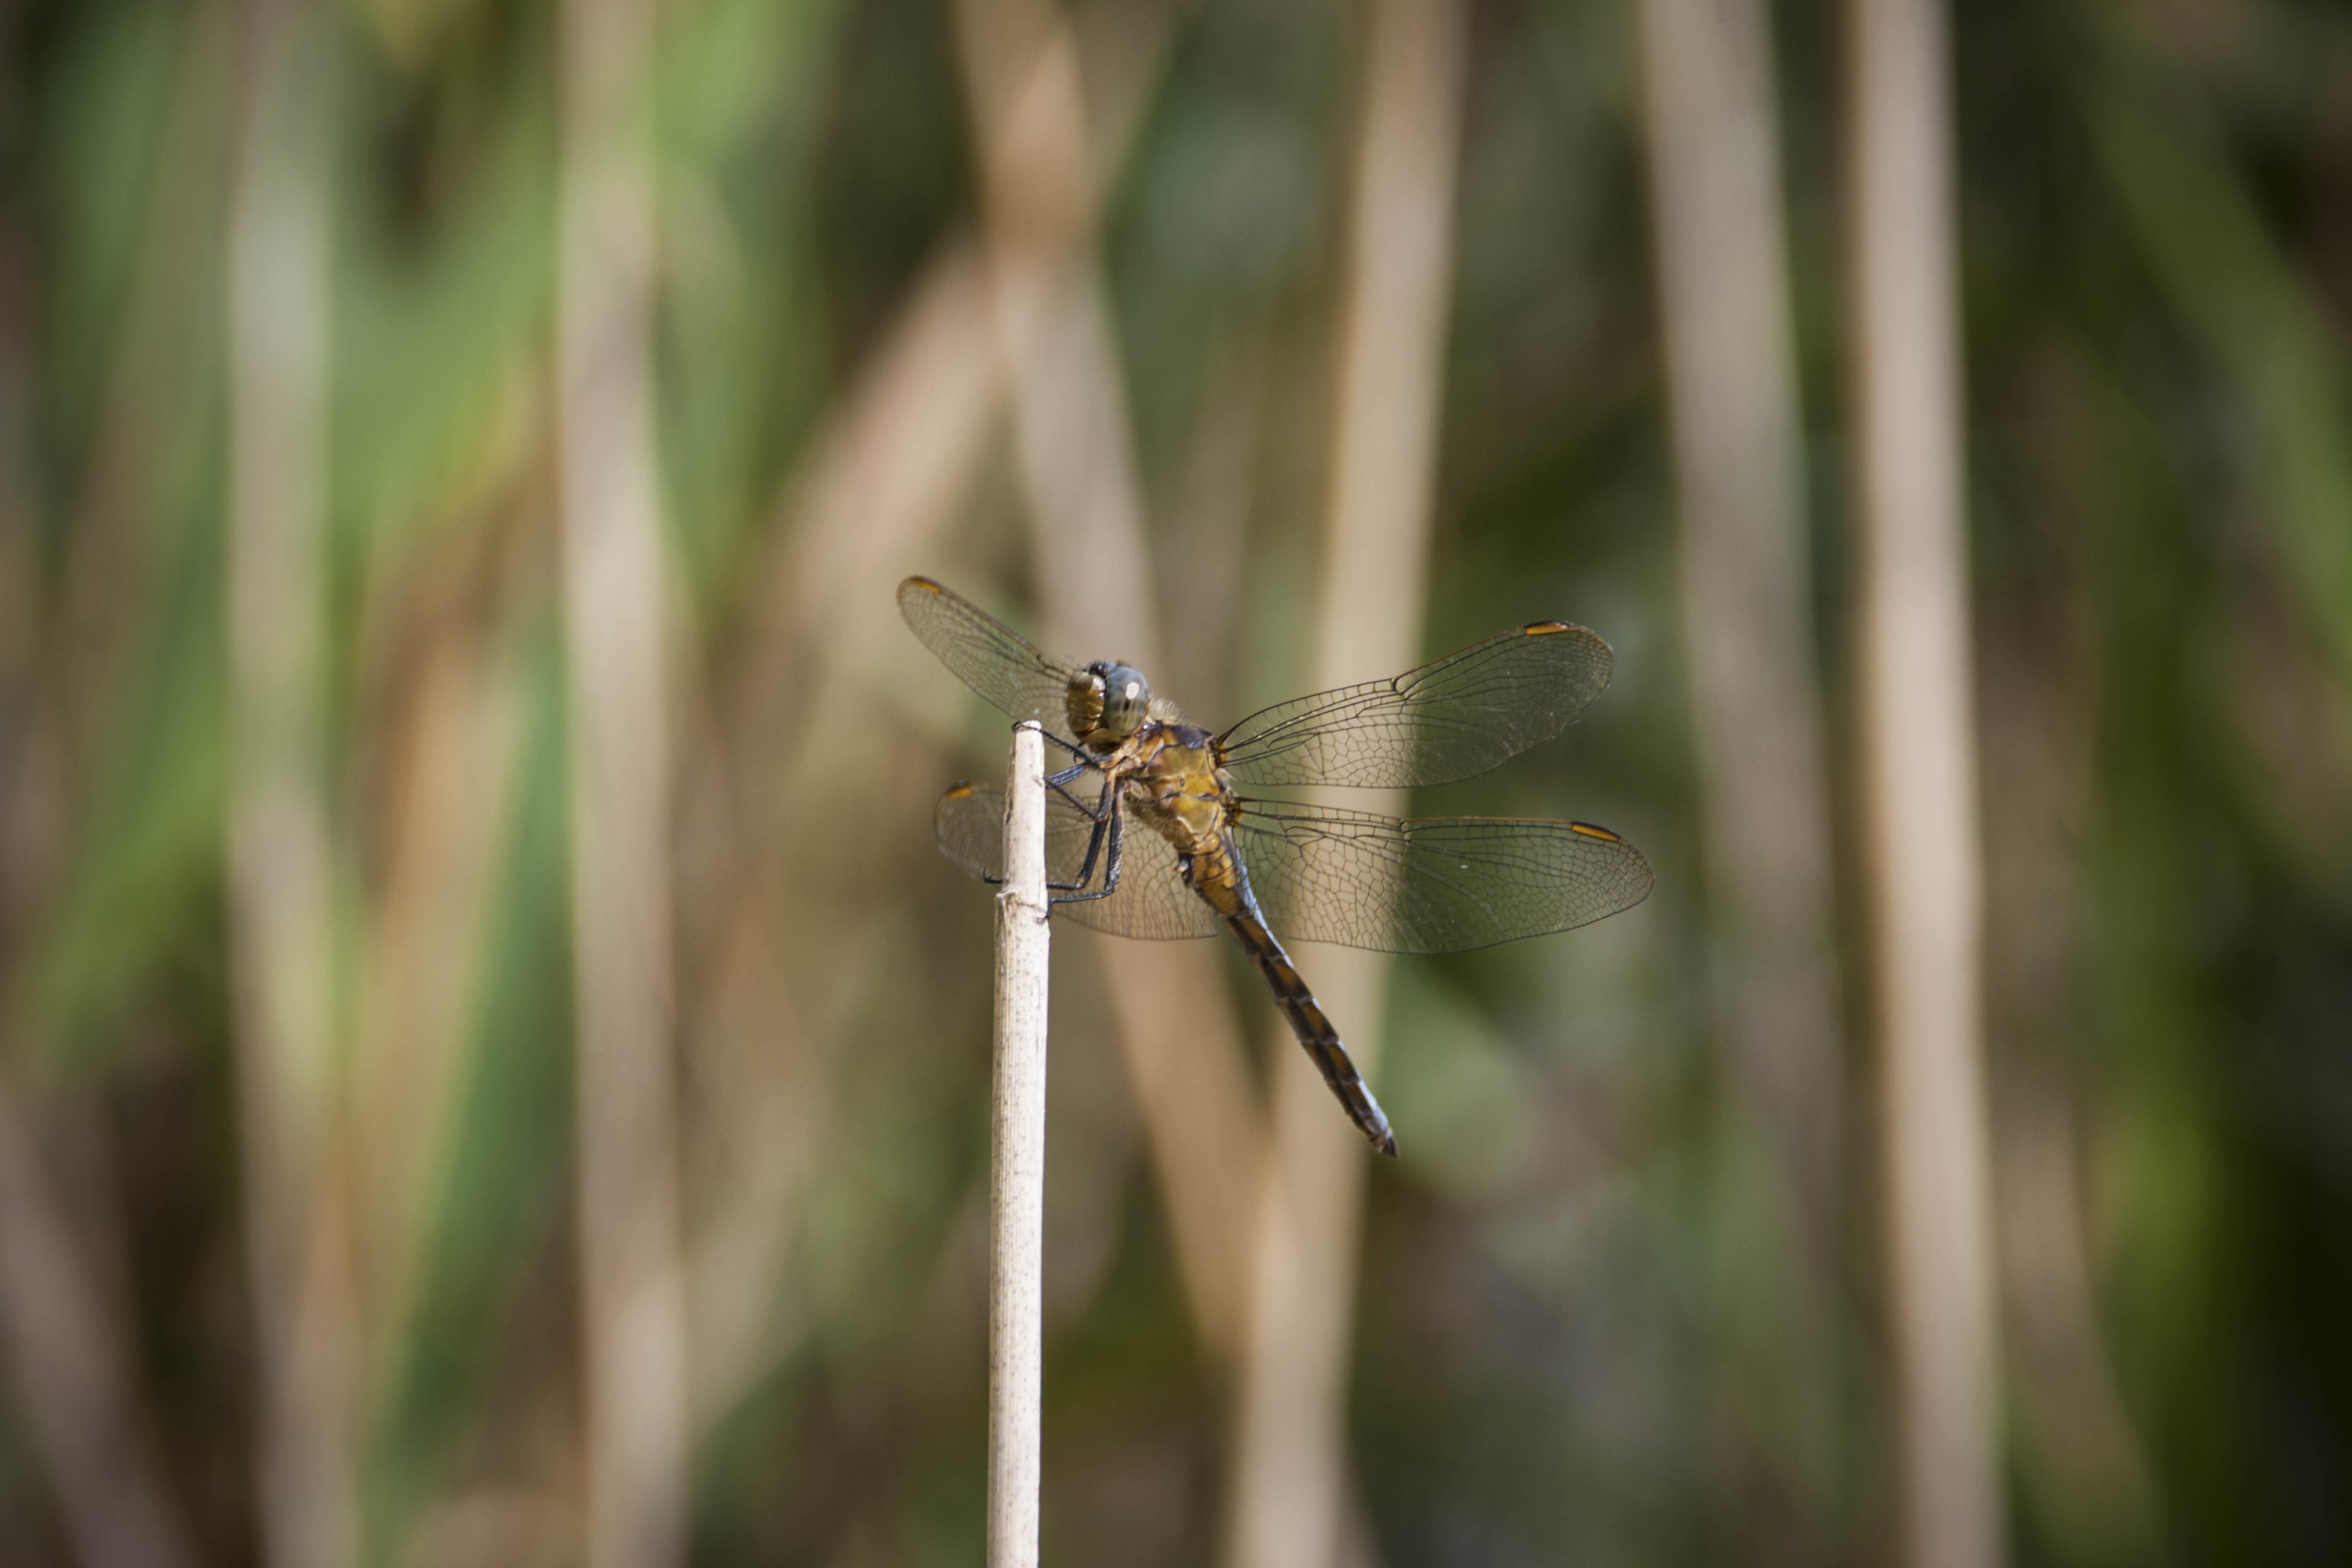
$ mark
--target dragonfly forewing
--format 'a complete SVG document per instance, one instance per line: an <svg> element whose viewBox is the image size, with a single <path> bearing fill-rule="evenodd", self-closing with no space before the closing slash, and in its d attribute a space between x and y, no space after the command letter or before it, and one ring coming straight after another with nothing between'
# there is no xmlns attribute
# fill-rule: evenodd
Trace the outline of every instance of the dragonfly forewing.
<svg viewBox="0 0 2352 1568"><path fill-rule="evenodd" d="M1406 788L1453 782L1476 775L1559 733L1608 684L1613 666L1613 652L1595 632L1567 623L1543 622L1498 635L1395 678L1309 695L1265 709L1241 721L1218 738L1228 772L1235 783L1267 786L1326 784L1359 788Z"/></svg>
<svg viewBox="0 0 2352 1568"><path fill-rule="evenodd" d="M964 598L927 577L914 576L902 581L897 595L901 616L922 642L963 683L1016 722L1034 720L1051 733L1067 735L1066 692L1075 668L1056 661Z"/></svg>

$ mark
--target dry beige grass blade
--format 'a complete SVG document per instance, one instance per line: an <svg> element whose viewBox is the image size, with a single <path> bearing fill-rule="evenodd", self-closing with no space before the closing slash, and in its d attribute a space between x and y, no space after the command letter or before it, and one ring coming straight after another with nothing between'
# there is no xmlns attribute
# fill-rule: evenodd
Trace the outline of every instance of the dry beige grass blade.
<svg viewBox="0 0 2352 1568"><path fill-rule="evenodd" d="M562 152L558 267L560 500L566 642L577 1053L577 1157L587 1421L586 1559L592 1568L667 1568L686 1556L688 1427L673 1030L671 813L665 664L665 567L655 449L652 331L655 211L651 112L655 8L649 0L567 0L561 20Z"/></svg>
<svg viewBox="0 0 2352 1568"><path fill-rule="evenodd" d="M780 503L724 708L726 789L746 802L790 773L813 753L799 715L820 704L817 692L852 672L856 658L904 638L903 627L887 609L897 584L937 544L974 485L1003 388L992 348L983 258L970 236L949 238L919 274L897 316L849 385Z"/></svg>
<svg viewBox="0 0 2352 1568"><path fill-rule="evenodd" d="M1657 247L1680 504L1682 618L1691 675L1712 892L1728 948L1720 1012L1733 1065L1775 1142L1822 1265L1833 1259L1841 1117L1826 774L1811 637L1801 453L1767 16L1760 0L1644 0L1644 54Z"/></svg>
<svg viewBox="0 0 2352 1568"><path fill-rule="evenodd" d="M1981 875L1967 563L1961 500L1959 371L1947 19L1937 0L1850 0L1846 120L1854 451L1857 710L1872 942L1874 1027L1880 1054L1889 1310L1895 1352L1901 1509L1899 1560L1910 1568L1988 1568L2003 1556L1993 1441L1996 1350L1985 1102L1979 1058Z"/></svg>
<svg viewBox="0 0 2352 1568"><path fill-rule="evenodd" d="M1255 481L1267 447L1266 426L1273 408L1273 347L1264 313L1244 310L1219 325L1208 349L1175 487L1155 549L1168 623L1165 652L1181 676L1185 701L1210 721L1221 722L1242 710L1234 704L1241 663L1243 619L1254 563L1250 553Z"/></svg>
<svg viewBox="0 0 2352 1568"><path fill-rule="evenodd" d="M1760 1142L1767 1168L1742 1200L1784 1240L1739 1283L1725 1330L1727 1410L1754 1410L1761 1430L1739 1433L1724 1479L1742 1492L1759 1469L1800 1505L1776 1512L1792 1532L1835 1514L1834 1300L1840 1272L1842 1068L1825 758L1812 632L1797 378L1788 282L1769 16L1763 0L1643 0L1642 49L1655 247L1679 507L1681 624L1698 759L1713 953L1713 1016L1743 1142ZM1751 1557L1817 1557L1823 1540L1757 1541L1751 1510L1724 1515Z"/></svg>
<svg viewBox="0 0 2352 1568"><path fill-rule="evenodd" d="M532 446L509 442L462 505L469 515L415 546L389 552L362 614L361 731L352 770L366 795L371 876L352 1074L352 1103L367 1108L352 1123L354 1229L362 1321L372 1358L392 1343L414 1304L431 1189L460 1103L471 1010L485 962L486 924L508 824L507 801L520 743L524 679L514 637L515 599L494 582L502 531L495 513L516 503Z"/></svg>
<svg viewBox="0 0 2352 1568"><path fill-rule="evenodd" d="M1160 648L1140 493L1096 247L1101 168L1080 72L1078 38L1056 6L1041 0L1003 5L961 0L958 35L980 153L993 313L1013 415L1015 453L1034 531L1033 557L1052 641L1064 649L1112 651L1150 668ZM1126 943L1117 946L1113 997L1124 1051L1169 1209L1178 1261L1198 1330L1213 1360L1234 1354L1245 1296L1248 1194L1264 1143L1237 1028L1215 956L1204 944Z"/></svg>
<svg viewBox="0 0 2352 1568"><path fill-rule="evenodd" d="M1454 198L1463 106L1466 18L1459 0L1381 0L1370 8L1365 52L1362 121L1354 189L1313 686L1332 687L1405 669L1418 655L1452 279ZM1257 1205L1255 1287L1237 1413L1225 1561L1229 1568L1297 1568L1337 1562L1348 1501L1345 1405L1367 1151L1314 1071L1286 1041L1276 1046L1275 1150ZM1387 964L1380 954L1327 948L1312 954L1310 977L1368 1079L1375 1077ZM1391 811L1398 804L1350 792L1347 805Z"/></svg>
<svg viewBox="0 0 2352 1568"><path fill-rule="evenodd" d="M819 1154L834 1065L889 910L872 891L886 878L871 855L845 855L844 845L890 844L881 822L919 820L940 779L910 759L900 731L877 715L894 712L886 681L920 655L887 607L898 581L928 564L976 481L1000 394L980 257L970 240L951 240L928 266L824 430L782 506L734 682L701 749L691 827L711 837L689 843L688 888L704 905L706 966L690 990L698 1141L692 1271L694 1407L698 1429L716 1419L787 1350L797 1321L777 1300L802 1196ZM885 798L872 788L877 777L898 781L922 800Z"/></svg>
<svg viewBox="0 0 2352 1568"><path fill-rule="evenodd" d="M334 1029L331 872L326 768L326 457L330 138L324 132L325 19L306 5L251 0L244 11L241 128L230 207L227 317L230 363L230 473L227 607L233 766L228 811L231 929L250 1258L262 1379L259 1471L267 1560L276 1568L340 1568L359 1557L357 1342L340 1066Z"/></svg>
<svg viewBox="0 0 2352 1568"><path fill-rule="evenodd" d="M1120 631L1119 648L1146 659L1159 652L1158 614L1150 595L1135 594L1150 581L1142 503L1096 248L1101 192L1074 31L1050 0L964 0L956 12L968 94L974 106L994 314L1013 406L1013 434L1021 477L1042 531L1034 558L1044 607L1058 646L1095 648L1103 631Z"/></svg>
<svg viewBox="0 0 2352 1568"><path fill-rule="evenodd" d="M884 606L905 574L936 569L939 546L974 487L1003 396L985 259L971 240L951 238L926 267L784 496L732 678L704 735L683 830L688 918L707 965L690 987L698 1131L693 1252L694 1384L698 1423L716 1419L790 1344L803 1324L782 1283L801 1198L818 1155L833 1068L890 910L872 895L879 874L871 856L844 856L843 845L884 843L927 805L936 782L877 714L904 710L888 681L921 655ZM1144 12L1142 25L1098 36L1083 62L1098 75L1108 146L1122 143L1155 70L1166 30ZM908 785L923 798L885 798L871 787L877 776Z"/></svg>

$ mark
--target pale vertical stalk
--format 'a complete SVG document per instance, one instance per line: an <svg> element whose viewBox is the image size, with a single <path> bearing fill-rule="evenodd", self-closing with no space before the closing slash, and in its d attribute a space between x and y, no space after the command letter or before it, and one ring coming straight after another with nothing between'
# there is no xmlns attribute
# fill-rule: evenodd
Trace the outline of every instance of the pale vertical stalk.
<svg viewBox="0 0 2352 1568"><path fill-rule="evenodd" d="M333 920L326 765L325 413L328 321L330 150L325 123L326 18L301 0L249 0L244 10L242 115L231 199L227 268L230 416L227 617L233 768L228 805L229 890L250 1259L262 1383L259 1469L266 1560L276 1568L353 1563L357 1559L355 1342L341 1101L342 1073L332 1022Z"/></svg>
<svg viewBox="0 0 2352 1568"><path fill-rule="evenodd" d="M1643 0L1640 18L1655 249L1679 505L1681 623L1700 782L1716 1032L1746 1136L1762 1141L1768 1194L1745 1193L1726 1225L1770 1224L1786 1240L1766 1278L1724 1282L1743 1298L1727 1331L1731 1377L1749 1391L1725 1403L1758 1410L1769 1428L1748 1441L1817 1492L1831 1479L1833 1405L1823 1308L1837 1281L1843 1116L1825 761L1811 637L1801 425L1787 271L1769 11L1764 0Z"/></svg>
<svg viewBox="0 0 2352 1568"><path fill-rule="evenodd" d="M1042 1268L1050 931L1045 883L1044 742L1037 724L1015 727L1009 759L1004 856L1006 878L996 901L995 1035L992 1090L988 1568L1034 1568L1037 1565L1042 1406Z"/></svg>
<svg viewBox="0 0 2352 1568"><path fill-rule="evenodd" d="M882 910L850 889L825 900L826 918L808 921L811 847L842 818L831 801L845 790L877 809L861 766L885 767L877 744L899 749L905 737L876 733L873 683L907 635L896 618L867 614L909 572L938 569L932 552L978 477L1004 391L990 270L972 239L947 240L913 286L780 505L764 587L721 731L725 789L742 806L743 837L723 852L746 873L719 896L719 959L704 993L693 1053L714 1116L698 1126L712 1161L729 1173L694 1233L692 1367L698 1423L716 1418L787 1349L798 1321L776 1308L775 1287L826 1117L830 1071L847 1030L837 998L856 988ZM1105 142L1116 145L1143 103L1165 30L1146 23L1104 70ZM1179 1226L1187 1289L1216 1294L1217 1211ZM1230 1053L1221 1081L1234 1087L1231 1102L1247 1110L1238 1061ZM1180 1075L1183 1044L1171 1031L1161 1055ZM1234 1119L1210 1110L1195 1124L1215 1130ZM1238 1316L1209 1307L1203 1322ZM1173 1129L1181 1112L1150 1118Z"/></svg>
<svg viewBox="0 0 2352 1568"><path fill-rule="evenodd" d="M726 1175L697 1190L689 1160L691 1371L696 1431L705 1432L789 1350L804 1321L778 1300L832 1105L832 1072L856 1016L844 1003L866 982L880 925L896 909L830 875L813 894L811 877L849 862L823 849L857 813L890 809L866 770L904 764L908 736L874 721L878 683L908 635L897 616L870 614L909 572L936 568L936 548L981 472L1001 391L977 245L957 237L935 255L828 418L777 512L747 640L702 759L699 795L736 808L686 810L682 828L710 835L699 886L710 901L703 949L715 955L688 1015L696 1021L686 1047L704 1092L695 1154Z"/></svg>
<svg viewBox="0 0 2352 1568"><path fill-rule="evenodd" d="M992 309L1013 416L1015 455L1034 534L1034 560L1054 644L1080 658L1121 657L1153 673L1161 644L1143 532L1143 506L1096 247L1100 173L1073 32L1052 0L960 0L955 14L982 177ZM1158 1171L1189 1305L1212 1361L1226 1363L1236 1353L1247 1292L1250 1189L1265 1143L1252 1096L1239 1033L1216 954L1197 943L1122 943L1112 996L1125 1058Z"/></svg>
<svg viewBox="0 0 2352 1568"><path fill-rule="evenodd" d="M1654 205L1681 528L1680 594L1701 778L1709 889L1722 930L1717 1016L1732 1067L1751 1095L1815 1243L1826 1245L1835 1219L1840 1118L1826 773L1811 638L1800 421L1785 256L1768 16L1762 0L1643 0L1643 21Z"/></svg>
<svg viewBox="0 0 2352 1568"><path fill-rule="evenodd" d="M684 1560L687 1486L686 1368L674 1075L668 727L664 696L664 576L653 410L652 330L655 207L650 99L656 18L652 0L567 0L562 20L559 447L568 676L577 1067L576 1145L586 1393L586 1559L593 1568L662 1568Z"/></svg>
<svg viewBox="0 0 2352 1568"><path fill-rule="evenodd" d="M1023 480L1044 527L1076 521L1034 554L1042 595L1049 611L1108 599L1110 586L1148 584L1142 503L1096 247L1100 180L1080 74L1077 39L1054 0L962 0L958 8L966 74L979 127L995 314L1013 398L1013 434ZM1158 614L1147 594L1121 603L1101 617L1121 628L1127 647L1158 651Z"/></svg>
<svg viewBox="0 0 2352 1568"><path fill-rule="evenodd" d="M1370 8L1361 140L1356 169L1314 676L1318 688L1380 677L1410 667L1419 650L1452 277L1452 224L1464 86L1465 16L1458 0L1379 0ZM1255 1288L1237 1412L1225 1561L1233 1568L1327 1568L1338 1559L1347 1493L1345 1395L1367 1151L1317 1074L1287 1038L1276 1045L1274 1148L1258 1205ZM1386 963L1379 954L1334 948L1316 951L1308 974L1367 1079L1374 1077L1380 1048ZM1393 809L1401 803L1352 792L1346 805Z"/></svg>
<svg viewBox="0 0 2352 1568"><path fill-rule="evenodd" d="M1900 1447L1901 1561L1916 1568L1987 1568L2002 1555L1992 1424L1996 1352L1980 1037L1980 873L1966 553L1961 498L1959 384L1946 17L1937 0L1851 0L1846 137L1854 411L1857 711L1872 934L1874 1024L1879 1044L1886 1170L1885 1217Z"/></svg>

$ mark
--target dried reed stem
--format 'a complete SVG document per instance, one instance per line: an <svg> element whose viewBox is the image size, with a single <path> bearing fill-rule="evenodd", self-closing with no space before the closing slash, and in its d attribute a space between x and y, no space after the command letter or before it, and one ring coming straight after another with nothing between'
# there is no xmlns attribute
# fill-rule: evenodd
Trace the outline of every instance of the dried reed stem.
<svg viewBox="0 0 2352 1568"><path fill-rule="evenodd" d="M692 860L680 887L700 894L707 971L690 985L688 1054L700 1084L697 1157L727 1175L694 1191L690 1299L696 1431L705 1433L797 1342L808 1321L778 1303L834 1104L834 1074L857 1015L848 1001L871 983L879 924L890 916L875 892L872 859L829 850L895 806L869 785L878 771L906 777L907 735L873 722L877 685L891 667L887 638L905 639L896 617L864 614L911 572L937 568L937 542L976 480L1001 394L978 245L952 237L933 256L835 408L778 509L751 626L717 723L708 726L682 824Z"/></svg>
<svg viewBox="0 0 2352 1568"><path fill-rule="evenodd" d="M230 210L227 286L231 405L227 607L234 770L228 809L231 921L250 1259L263 1388L259 1466L266 1560L274 1568L335 1568L358 1562L356 1334L341 1068L334 1027L331 864L327 773L326 430L330 168L326 119L327 20L303 0L250 0L243 13L242 121Z"/></svg>
<svg viewBox="0 0 2352 1568"><path fill-rule="evenodd" d="M1010 751L1005 837L1006 879L996 905L995 1038L992 1083L991 1352L988 1568L1036 1568L1038 1545L1042 1379L1042 1269L1050 926L1045 886L1044 745L1037 724L1016 726Z"/></svg>
<svg viewBox="0 0 2352 1568"><path fill-rule="evenodd" d="M1873 999L1881 1058L1888 1278L1896 1369L1902 1509L1898 1560L1913 1568L1988 1568L2001 1559L1999 1489L1992 1459L1995 1338L1986 1121L1980 1062L1980 855L1967 567L1961 504L1960 415L1946 16L1937 0L1851 0L1846 137L1855 430L1857 678L1867 876L1874 939Z"/></svg>
<svg viewBox="0 0 2352 1568"><path fill-rule="evenodd" d="M1832 1342L1839 1267L1843 1115L1826 765L1814 659L1800 415L1783 224L1769 20L1764 0L1645 0L1641 10L1648 153L1679 515L1680 618L1701 787L1714 1027L1728 1089L1726 1131L1735 1163L1721 1187L1720 1233L1765 1235L1721 1253L1738 1274L1722 1279L1724 1410L1755 1412L1728 1434L1738 1449L1718 1470L1727 1488L1750 1491L1759 1471L1801 1505L1769 1513L1770 1558L1822 1555L1809 1521L1834 1517L1837 1454ZM1721 1521L1756 1554L1756 1510L1733 1509Z"/></svg>
<svg viewBox="0 0 2352 1568"><path fill-rule="evenodd" d="M1801 1224L1825 1247L1835 1222L1838 1140L1836 978L1831 948L1829 816L1812 637L1797 383L1785 256L1768 20L1761 0L1647 0L1643 12L1654 208L1680 507L1682 616L1702 775L1709 888L1723 933L1718 1016L1732 1061L1802 1206Z"/></svg>
<svg viewBox="0 0 2352 1568"><path fill-rule="evenodd" d="M1369 10L1360 146L1356 168L1314 680L1321 688L1391 674L1412 664L1419 647L1453 262L1453 215L1465 64L1465 14L1459 0L1382 0ZM1225 1559L1231 1568L1325 1568L1338 1558L1347 1503L1346 1389L1367 1156L1363 1142L1339 1115L1319 1077L1286 1039L1276 1046L1274 1142L1255 1213L1255 1286L1236 1416ZM1311 977L1368 1078L1378 1065L1387 966L1382 955L1336 947L1315 952ZM1349 791L1345 805L1393 811L1402 802Z"/></svg>
<svg viewBox="0 0 2352 1568"><path fill-rule="evenodd" d="M1061 8L1046 0L961 0L958 32L981 154L992 308L1012 406L1015 453L1034 532L1033 560L1053 643L1085 658L1118 656L1150 671L1163 668L1139 477L1096 245L1104 143L1085 92L1078 41ZM1232 1005L1214 952L1199 943L1120 943L1112 1000L1126 1062L1159 1174L1181 1278L1200 1335L1213 1363L1227 1365L1238 1352L1249 1293L1249 1204L1265 1142Z"/></svg>
<svg viewBox="0 0 2352 1568"><path fill-rule="evenodd" d="M490 941L502 858L513 838L513 814L505 810L521 753L525 694L516 629L520 598L490 578L499 564L477 534L453 531L408 569L385 572L370 613L392 631L372 638L361 659L364 682L383 693L372 770L381 802L373 826L377 874L366 914L350 1075L350 1104L367 1108L352 1124L354 1250L369 1358L380 1358L427 1289L441 1160L463 1113L467 1079L479 1052L472 1005L490 970ZM513 479L502 468L482 489L501 491Z"/></svg>
<svg viewBox="0 0 2352 1568"><path fill-rule="evenodd" d="M559 279L561 503L567 645L577 1048L577 1156L587 1416L586 1559L591 1568L666 1568L685 1557L688 1412L674 1065L669 747L665 687L664 568L655 447L652 346L655 199L650 96L656 20L651 0L569 0L562 14L562 163Z"/></svg>

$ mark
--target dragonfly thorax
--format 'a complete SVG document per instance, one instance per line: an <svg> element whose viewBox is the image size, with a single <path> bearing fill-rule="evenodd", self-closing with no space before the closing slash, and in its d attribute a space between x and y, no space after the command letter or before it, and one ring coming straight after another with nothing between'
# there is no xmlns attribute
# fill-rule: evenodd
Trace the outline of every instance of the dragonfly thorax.
<svg viewBox="0 0 2352 1568"><path fill-rule="evenodd" d="M1070 731L1090 752L1108 752L1136 732L1148 720L1151 699L1149 682L1138 668L1116 661L1097 661L1075 673L1068 685L1066 701Z"/></svg>

